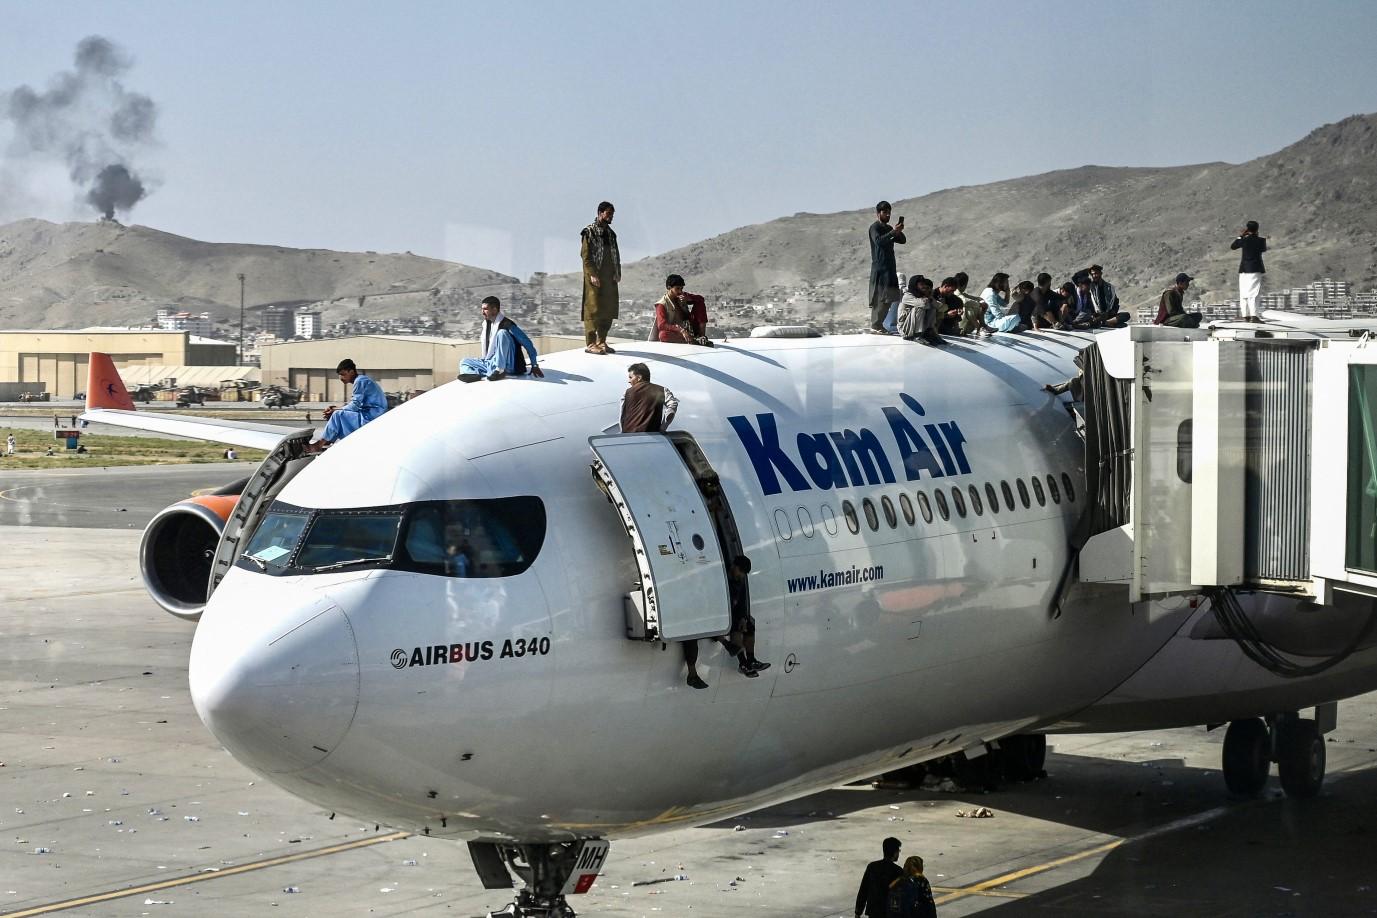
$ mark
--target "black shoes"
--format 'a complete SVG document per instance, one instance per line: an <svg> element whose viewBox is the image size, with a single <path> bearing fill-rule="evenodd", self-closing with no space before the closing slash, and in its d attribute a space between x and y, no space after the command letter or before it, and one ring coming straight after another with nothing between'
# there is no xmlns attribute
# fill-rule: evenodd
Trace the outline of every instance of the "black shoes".
<svg viewBox="0 0 1377 918"><path fill-rule="evenodd" d="M458 376L458 380L465 383L469 383L478 381L483 378L480 374L474 373L460 373Z"/></svg>
<svg viewBox="0 0 1377 918"><path fill-rule="evenodd" d="M743 660L739 664L738 669L740 673L748 678L757 678L759 674L756 669L751 666L747 661Z"/></svg>
<svg viewBox="0 0 1377 918"><path fill-rule="evenodd" d="M759 673L771 667L771 663L762 661L752 658L748 662L752 669Z"/></svg>
<svg viewBox="0 0 1377 918"><path fill-rule="evenodd" d="M695 672L691 672L688 677L687 682L688 686L695 689L706 689L710 686Z"/></svg>

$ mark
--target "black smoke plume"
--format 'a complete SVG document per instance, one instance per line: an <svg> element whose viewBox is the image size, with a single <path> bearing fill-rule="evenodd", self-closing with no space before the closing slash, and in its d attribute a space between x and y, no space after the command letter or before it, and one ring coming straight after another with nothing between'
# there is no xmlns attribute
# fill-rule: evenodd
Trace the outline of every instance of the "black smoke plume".
<svg viewBox="0 0 1377 918"><path fill-rule="evenodd" d="M0 164L8 175L0 175L0 186L21 180L25 165L41 159L62 161L84 200L110 219L118 211L126 212L148 193L131 163L153 143L158 108L148 96L126 89L122 80L132 66L132 59L121 49L102 36L89 36L77 44L73 69L55 74L42 92L24 84L0 94L0 119L13 126L13 136Z"/></svg>

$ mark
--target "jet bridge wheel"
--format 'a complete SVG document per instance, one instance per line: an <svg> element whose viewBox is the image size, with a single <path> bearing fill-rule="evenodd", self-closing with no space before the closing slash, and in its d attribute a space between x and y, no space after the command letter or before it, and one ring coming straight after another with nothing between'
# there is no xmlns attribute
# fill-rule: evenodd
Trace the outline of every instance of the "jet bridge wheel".
<svg viewBox="0 0 1377 918"><path fill-rule="evenodd" d="M1280 722L1277 740L1277 752L1278 770L1282 787L1289 797L1302 798L1312 798L1318 795L1324 779L1326 764L1326 751L1324 739L1314 720L1289 717Z"/></svg>
<svg viewBox="0 0 1377 918"><path fill-rule="evenodd" d="M1232 794L1242 797L1254 797L1261 793L1267 782L1270 770L1271 750L1271 738L1266 724L1260 717L1231 722L1225 734L1222 757L1223 774L1227 788Z"/></svg>

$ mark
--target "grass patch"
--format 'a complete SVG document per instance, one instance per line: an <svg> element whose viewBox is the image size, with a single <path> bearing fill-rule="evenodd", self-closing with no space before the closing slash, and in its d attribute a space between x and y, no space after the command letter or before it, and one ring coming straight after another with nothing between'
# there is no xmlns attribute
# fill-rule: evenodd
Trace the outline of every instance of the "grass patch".
<svg viewBox="0 0 1377 918"><path fill-rule="evenodd" d="M226 462L224 455L227 447L222 444L141 437L100 435L83 431L79 441L88 451L82 454L66 448L65 442L55 440L51 432L22 429L0 429L0 469L41 469L98 466L102 467ZM234 447L238 461L261 462L267 453L260 450ZM15 456L3 456L4 436L15 435L17 452Z"/></svg>

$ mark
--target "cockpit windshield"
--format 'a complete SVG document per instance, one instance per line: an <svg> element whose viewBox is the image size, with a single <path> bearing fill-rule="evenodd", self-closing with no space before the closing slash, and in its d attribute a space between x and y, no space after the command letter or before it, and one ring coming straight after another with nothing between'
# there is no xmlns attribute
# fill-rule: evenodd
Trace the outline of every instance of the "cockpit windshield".
<svg viewBox="0 0 1377 918"><path fill-rule="evenodd" d="M273 574L311 574L351 568L383 568L459 578L509 577L523 572L533 563L543 543L547 521L542 501L534 495L504 498L421 502L394 506L333 510L310 510L275 501L248 543L238 565Z"/></svg>

